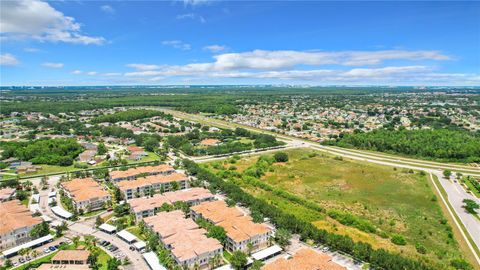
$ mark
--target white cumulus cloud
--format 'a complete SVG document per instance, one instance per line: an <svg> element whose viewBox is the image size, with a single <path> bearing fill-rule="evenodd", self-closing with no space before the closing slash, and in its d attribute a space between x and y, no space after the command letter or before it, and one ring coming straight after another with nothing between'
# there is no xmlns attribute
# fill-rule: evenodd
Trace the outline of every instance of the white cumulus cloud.
<svg viewBox="0 0 480 270"><path fill-rule="evenodd" d="M133 64L128 64L125 66L139 70L153 70L158 69L161 67L157 65L145 64L141 64L131 63Z"/></svg>
<svg viewBox="0 0 480 270"><path fill-rule="evenodd" d="M227 49L226 46L221 45L217 45L215 44L213 45L209 45L204 47L204 50L207 50L212 52L213 53L218 53L226 50Z"/></svg>
<svg viewBox="0 0 480 270"><path fill-rule="evenodd" d="M166 41L162 41L162 45L173 47L173 48L183 50L189 50L191 49L191 45L182 41L178 40L164 40Z"/></svg>
<svg viewBox="0 0 480 270"><path fill-rule="evenodd" d="M6 54L0 54L0 65L7 66L12 66L19 65L20 63L20 61L13 55L9 53L4 53Z"/></svg>
<svg viewBox="0 0 480 270"><path fill-rule="evenodd" d="M115 9L112 6L108 5L103 5L99 8L104 12L109 14L113 14L115 13Z"/></svg>
<svg viewBox="0 0 480 270"><path fill-rule="evenodd" d="M47 63L43 63L42 66L50 68L60 68L64 67L64 64L63 63L59 63L45 62Z"/></svg>
<svg viewBox="0 0 480 270"><path fill-rule="evenodd" d="M38 0L20 0L18 1L0 1L0 31L2 39L17 39L30 38L41 41L60 42L83 44L102 44L106 40L102 37L96 37L84 35L81 30L81 24L75 21L73 17L66 16L61 12L53 8L49 3Z"/></svg>

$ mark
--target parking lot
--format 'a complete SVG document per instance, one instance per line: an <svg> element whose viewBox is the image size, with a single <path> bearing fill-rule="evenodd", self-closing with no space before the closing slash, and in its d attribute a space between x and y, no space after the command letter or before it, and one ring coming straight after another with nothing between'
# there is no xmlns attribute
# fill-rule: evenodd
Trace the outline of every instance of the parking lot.
<svg viewBox="0 0 480 270"><path fill-rule="evenodd" d="M10 258L9 258L13 264L15 266L19 266L21 265L48 255L53 252L54 252L63 244L69 244L73 242L69 239L65 237L60 238L39 247L33 249L26 255L17 255ZM34 253L38 254L36 256L32 256L36 254ZM3 265L3 260L2 263Z"/></svg>

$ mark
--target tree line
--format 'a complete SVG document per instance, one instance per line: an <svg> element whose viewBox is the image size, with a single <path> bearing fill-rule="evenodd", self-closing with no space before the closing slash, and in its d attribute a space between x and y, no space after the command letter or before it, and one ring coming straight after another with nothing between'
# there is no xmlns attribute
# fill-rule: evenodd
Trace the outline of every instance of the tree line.
<svg viewBox="0 0 480 270"><path fill-rule="evenodd" d="M407 130L406 129L394 130L379 129L368 133L358 132L351 134L344 134L337 139L332 141L326 141L324 144L350 148L355 148L385 152L402 154L414 157L450 161L475 162L480 162L480 133L459 130L437 129Z"/></svg>
<svg viewBox="0 0 480 270"><path fill-rule="evenodd" d="M2 159L13 157L23 161L29 161L35 164L44 164L66 166L72 165L74 160L84 149L75 139L41 139L27 142L1 142L0 146L3 150L2 155Z"/></svg>

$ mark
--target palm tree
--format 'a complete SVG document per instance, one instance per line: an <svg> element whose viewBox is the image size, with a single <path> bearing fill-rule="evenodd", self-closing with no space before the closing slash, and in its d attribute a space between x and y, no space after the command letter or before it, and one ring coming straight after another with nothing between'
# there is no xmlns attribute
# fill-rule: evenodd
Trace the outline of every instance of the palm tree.
<svg viewBox="0 0 480 270"><path fill-rule="evenodd" d="M249 255L251 255L251 253L253 249L254 248L252 243L250 241L247 245L247 250Z"/></svg>
<svg viewBox="0 0 480 270"><path fill-rule="evenodd" d="M79 244L80 238L79 236L74 236L76 237L72 237L74 238L72 239L74 247L77 248Z"/></svg>
<svg viewBox="0 0 480 270"><path fill-rule="evenodd" d="M38 251L37 250L33 250L31 254L32 256L32 257L36 258L38 255Z"/></svg>
<svg viewBox="0 0 480 270"><path fill-rule="evenodd" d="M200 267L198 263L196 262L193 267L194 270L200 270Z"/></svg>

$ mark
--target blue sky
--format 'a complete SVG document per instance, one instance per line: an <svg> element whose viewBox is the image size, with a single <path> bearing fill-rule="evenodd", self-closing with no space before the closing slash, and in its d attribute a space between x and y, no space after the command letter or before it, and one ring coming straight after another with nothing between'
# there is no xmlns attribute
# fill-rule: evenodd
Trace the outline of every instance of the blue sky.
<svg viewBox="0 0 480 270"><path fill-rule="evenodd" d="M140 84L280 84L339 85L480 85L480 2L388 2L264 1L210 1L206 0L170 1L64 1L46 2L38 0L2 1L0 21L1 85L117 85Z"/></svg>

